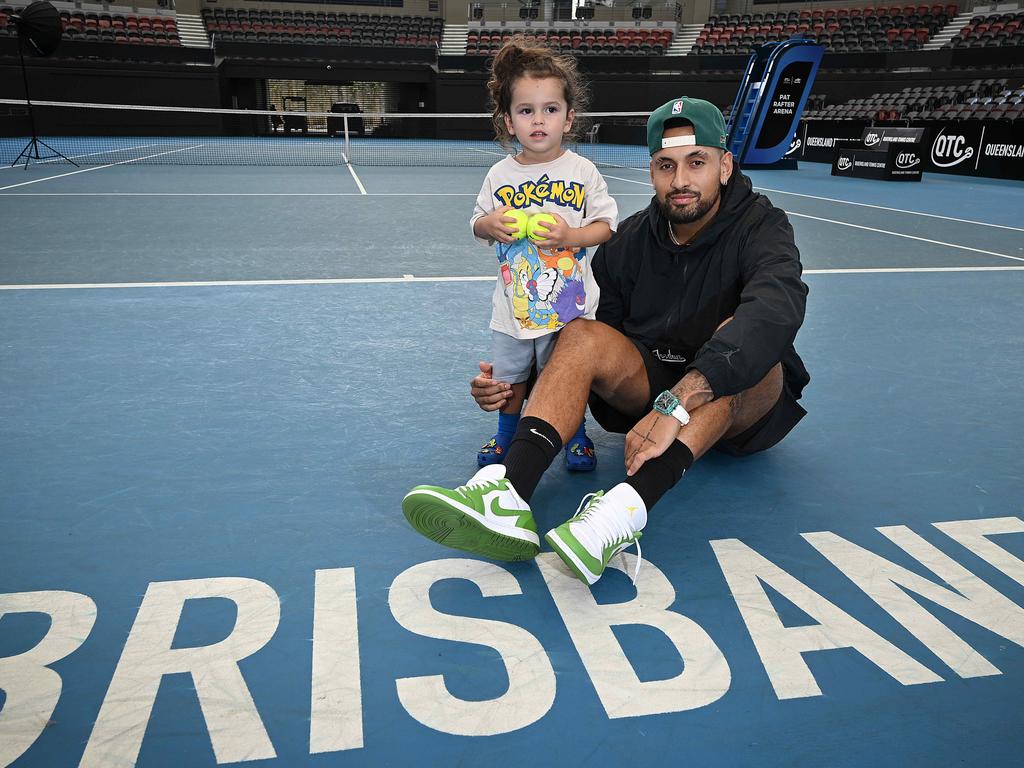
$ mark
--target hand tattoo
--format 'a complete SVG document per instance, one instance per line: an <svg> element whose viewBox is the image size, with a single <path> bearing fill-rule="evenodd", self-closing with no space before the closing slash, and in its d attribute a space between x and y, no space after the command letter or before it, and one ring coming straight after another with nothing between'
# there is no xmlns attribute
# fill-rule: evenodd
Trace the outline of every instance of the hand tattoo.
<svg viewBox="0 0 1024 768"><path fill-rule="evenodd" d="M644 442L650 443L654 442L649 437L654 428L658 423L660 419L660 416L655 419L655 421L648 430L646 434L642 436L634 429L630 430L631 433L636 435L641 438ZM640 448L638 447L629 458L631 460L639 452Z"/></svg>

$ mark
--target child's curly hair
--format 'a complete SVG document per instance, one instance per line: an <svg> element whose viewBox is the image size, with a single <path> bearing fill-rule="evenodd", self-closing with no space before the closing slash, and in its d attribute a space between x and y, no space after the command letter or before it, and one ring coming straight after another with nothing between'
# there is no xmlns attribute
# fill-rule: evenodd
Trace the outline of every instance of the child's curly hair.
<svg viewBox="0 0 1024 768"><path fill-rule="evenodd" d="M564 97L568 108L577 112L572 128L566 138L578 141L585 127L579 115L587 109L589 98L586 85L578 69L575 58L557 54L547 48L528 41L525 37L517 35L504 44L495 56L491 65L491 76L487 84L492 110L492 123L498 142L507 149L512 149L513 139L506 126L505 119L511 112L512 88L520 77L544 78L553 77L562 80Z"/></svg>

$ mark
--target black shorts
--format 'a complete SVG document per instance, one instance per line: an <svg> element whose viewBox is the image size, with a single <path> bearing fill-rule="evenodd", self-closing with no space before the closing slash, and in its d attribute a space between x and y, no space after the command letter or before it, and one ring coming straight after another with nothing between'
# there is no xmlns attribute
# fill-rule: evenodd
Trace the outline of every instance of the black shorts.
<svg viewBox="0 0 1024 768"><path fill-rule="evenodd" d="M782 440L803 417L807 413L793 395L784 379L783 389L776 404L757 422L739 434L729 438L724 438L714 445L714 449L736 456L744 456L766 450ZM648 412L653 409L654 399L662 392L675 386L684 375L686 366L659 361L643 344L631 339L641 356L645 366L650 392L650 400L643 414L630 415L618 411L592 391L588 400L591 413L597 422L608 432L626 433Z"/></svg>

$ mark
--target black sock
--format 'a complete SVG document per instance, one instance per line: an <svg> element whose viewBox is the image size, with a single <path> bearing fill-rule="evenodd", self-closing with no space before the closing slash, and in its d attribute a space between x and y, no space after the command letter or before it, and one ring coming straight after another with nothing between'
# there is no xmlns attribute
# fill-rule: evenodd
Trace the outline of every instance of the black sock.
<svg viewBox="0 0 1024 768"><path fill-rule="evenodd" d="M671 446L660 456L646 461L632 477L627 477L625 482L634 488L643 500L649 512L654 504L681 479L685 471L691 467L695 460L689 448L679 440L674 440Z"/></svg>
<svg viewBox="0 0 1024 768"><path fill-rule="evenodd" d="M553 426L539 418L531 417L523 417L509 446L504 463L506 468L506 477L524 500L528 502L543 474L562 449L562 440Z"/></svg>

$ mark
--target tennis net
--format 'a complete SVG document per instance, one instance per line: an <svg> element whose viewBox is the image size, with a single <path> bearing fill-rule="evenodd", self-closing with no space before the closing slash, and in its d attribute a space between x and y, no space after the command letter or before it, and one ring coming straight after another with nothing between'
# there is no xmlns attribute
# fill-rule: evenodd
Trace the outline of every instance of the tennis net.
<svg viewBox="0 0 1024 768"><path fill-rule="evenodd" d="M489 114L461 114L357 112L294 112L155 106L119 105L40 101L28 107L23 100L0 99L0 164L9 165L26 160L18 155L30 143L35 128L44 160L31 162L61 162L67 159L81 165L136 164L209 165L330 165L489 166L509 152L494 141ZM569 147L603 167L646 167L649 160L645 133L646 113L618 113L583 114L583 140Z"/></svg>

